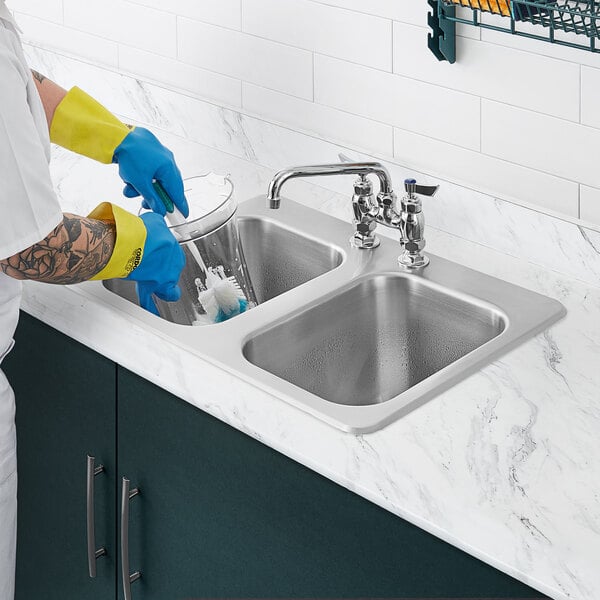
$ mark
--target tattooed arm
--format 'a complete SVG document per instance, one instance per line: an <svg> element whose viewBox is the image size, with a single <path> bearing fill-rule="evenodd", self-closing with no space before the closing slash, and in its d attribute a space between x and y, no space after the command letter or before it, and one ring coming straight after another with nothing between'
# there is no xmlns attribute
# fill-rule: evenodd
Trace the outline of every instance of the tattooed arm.
<svg viewBox="0 0 600 600"><path fill-rule="evenodd" d="M47 121L49 128L52 121L56 108L68 92L60 86L33 69L32 71L32 75L43 105Z"/></svg>
<svg viewBox="0 0 600 600"><path fill-rule="evenodd" d="M115 229L114 225L101 221L65 213L63 220L45 239L10 257L0 261L0 270L13 278L34 280L42 282L58 284L73 284L88 280L101 270L107 264L112 253L115 241Z"/></svg>

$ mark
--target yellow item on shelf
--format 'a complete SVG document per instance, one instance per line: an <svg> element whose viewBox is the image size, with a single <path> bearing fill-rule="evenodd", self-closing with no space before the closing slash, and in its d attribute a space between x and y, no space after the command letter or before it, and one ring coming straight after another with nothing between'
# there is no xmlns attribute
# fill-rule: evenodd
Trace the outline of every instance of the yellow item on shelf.
<svg viewBox="0 0 600 600"><path fill-rule="evenodd" d="M112 162L114 152L131 130L127 125L123 123L102 105L78 87L73 87L65 96L56 108L50 128L50 138L52 142L77 153L107 164Z"/></svg>
<svg viewBox="0 0 600 600"><path fill-rule="evenodd" d="M496 14L499 14L505 16L511 16L511 10L510 6L511 0L450 0L452 3L470 8L482 10Z"/></svg>
<svg viewBox="0 0 600 600"><path fill-rule="evenodd" d="M94 209L88 216L90 218L115 223L116 237L114 248L108 263L101 271L90 279L94 280L102 280L116 278L125 278L141 263L146 240L147 230L142 219L117 206L110 203L104 202Z"/></svg>

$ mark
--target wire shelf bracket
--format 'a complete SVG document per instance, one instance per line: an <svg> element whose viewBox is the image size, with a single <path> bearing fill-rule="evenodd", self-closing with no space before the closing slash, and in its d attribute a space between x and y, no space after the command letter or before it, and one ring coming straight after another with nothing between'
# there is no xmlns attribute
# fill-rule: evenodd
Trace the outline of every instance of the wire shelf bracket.
<svg viewBox="0 0 600 600"><path fill-rule="evenodd" d="M440 0L427 0L432 10L428 15L428 23L431 31L428 35L428 47L439 61L447 61L452 64L456 62L456 34L455 7L446 5Z"/></svg>

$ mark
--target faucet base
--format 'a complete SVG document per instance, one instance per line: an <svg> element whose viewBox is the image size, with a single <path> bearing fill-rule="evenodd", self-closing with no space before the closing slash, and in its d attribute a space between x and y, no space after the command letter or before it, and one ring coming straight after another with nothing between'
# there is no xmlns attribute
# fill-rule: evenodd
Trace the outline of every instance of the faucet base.
<svg viewBox="0 0 600 600"><path fill-rule="evenodd" d="M428 257L420 253L413 253L405 252L399 256L398 259L399 268L404 271L411 272L416 271L422 269L428 265L430 261Z"/></svg>
<svg viewBox="0 0 600 600"><path fill-rule="evenodd" d="M380 244L380 240L376 235L368 236L364 236L359 233L355 233L349 240L352 247L360 249L370 249L377 248Z"/></svg>

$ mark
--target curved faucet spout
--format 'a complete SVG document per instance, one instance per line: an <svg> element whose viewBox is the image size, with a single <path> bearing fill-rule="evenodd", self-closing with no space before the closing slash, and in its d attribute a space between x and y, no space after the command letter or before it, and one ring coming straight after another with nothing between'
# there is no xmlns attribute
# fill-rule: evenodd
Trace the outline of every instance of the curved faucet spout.
<svg viewBox="0 0 600 600"><path fill-rule="evenodd" d="M280 208L281 198L281 189L285 182L293 178L319 176L338 175L355 175L366 176L370 174L374 174L378 177L380 185L380 192L387 194L393 194L390 174L384 166L377 162L366 162L362 163L343 163L335 164L302 166L289 168L279 171L270 182L267 197L267 203L269 208L276 209Z"/></svg>

